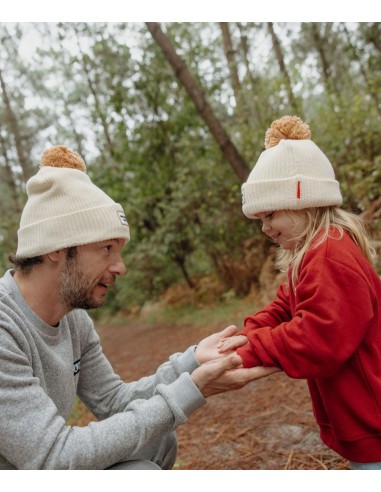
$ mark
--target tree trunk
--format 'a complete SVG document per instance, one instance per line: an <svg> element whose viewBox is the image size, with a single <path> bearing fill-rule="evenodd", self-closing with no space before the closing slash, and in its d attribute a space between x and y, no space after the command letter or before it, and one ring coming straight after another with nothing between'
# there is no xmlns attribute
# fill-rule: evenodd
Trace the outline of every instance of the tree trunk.
<svg viewBox="0 0 381 492"><path fill-rule="evenodd" d="M194 289L195 288L195 284L192 280L187 270L185 263L185 256L175 255L174 256L173 258L175 262L179 267L187 284L190 289Z"/></svg>
<svg viewBox="0 0 381 492"><path fill-rule="evenodd" d="M381 23L378 22L374 23L364 23L364 28L366 31L366 35L367 41L373 44L373 45L377 50L377 51L381 52L381 48L380 29L380 24Z"/></svg>
<svg viewBox="0 0 381 492"><path fill-rule="evenodd" d="M336 90L334 81L331 75L330 67L327 59L325 45L324 47L324 42L319 32L318 23L311 23L310 27L311 29L313 43L316 50L318 54L322 71L324 83L328 96L336 95L335 96L339 97L339 92Z"/></svg>
<svg viewBox="0 0 381 492"><path fill-rule="evenodd" d="M250 126L248 111L248 107L245 103L244 99L244 95L238 73L236 55L236 51L234 50L229 25L229 23L223 22L219 23L223 41L224 51L228 64L231 84L236 102L236 110L234 116L238 121L246 126Z"/></svg>
<svg viewBox="0 0 381 492"><path fill-rule="evenodd" d="M10 131L14 138L17 153L20 165L22 169L23 178L25 182L30 178L31 174L31 166L28 160L23 151L22 140L18 123L15 115L12 109L10 101L8 96L7 89L5 82L3 78L1 70L0 71L0 82L2 90L2 96L5 108L6 116Z"/></svg>
<svg viewBox="0 0 381 492"><path fill-rule="evenodd" d="M85 149L83 148L82 139L81 135L80 135L76 129L76 124L74 120L73 113L69 104L66 99L64 95L62 95L62 98L64 106L63 112L70 122L74 138L74 140L76 143L76 149L78 153L82 156L86 155L85 154Z"/></svg>
<svg viewBox="0 0 381 492"><path fill-rule="evenodd" d="M372 76L368 74L368 70L366 70L360 56L359 56L357 48L352 42L350 38L350 35L347 28L345 23L343 23L343 30L345 34L352 58L354 60L357 62L361 73L367 86L370 95L375 104L375 109L381 117L381 109L379 101L379 93L374 87L371 81Z"/></svg>
<svg viewBox="0 0 381 492"><path fill-rule="evenodd" d="M229 27L229 23L225 22L219 22L220 27L222 36L225 55L228 63L229 70L231 82L237 105L239 104L240 94L241 89L240 82L238 74L237 65L235 59L235 52L233 48L231 36Z"/></svg>
<svg viewBox="0 0 381 492"><path fill-rule="evenodd" d="M2 153L4 160L4 175L5 181L10 189L10 193L13 203L13 208L16 213L19 214L21 213L21 207L19 202L19 198L16 184L12 170L12 167L9 159L5 141L0 131L0 142Z"/></svg>
<svg viewBox="0 0 381 492"><path fill-rule="evenodd" d="M298 104L293 92L292 87L291 81L286 65L281 45L279 40L275 32L274 27L272 22L267 22L268 31L272 40L273 47L280 71L284 79L286 86L289 102L291 107L295 114L302 116L301 111Z"/></svg>
<svg viewBox="0 0 381 492"><path fill-rule="evenodd" d="M193 102L198 112L205 122L227 160L242 183L246 180L250 170L246 162L240 154L231 140L220 122L217 118L200 87L183 60L179 57L168 38L161 29L159 24L155 22L147 22L146 24L149 31L161 49L165 57L172 67L177 78L187 91Z"/></svg>
<svg viewBox="0 0 381 492"><path fill-rule="evenodd" d="M98 96L97 91L92 80L86 57L83 52L80 45L78 31L74 25L74 29L77 36L77 43L79 51L81 55L82 60L82 64L90 91L93 96L95 103L95 109L98 116L101 121L102 125L103 132L105 139L107 148L112 158L115 154L114 150L114 146L110 134L105 114L102 109Z"/></svg>
<svg viewBox="0 0 381 492"><path fill-rule="evenodd" d="M246 75L250 81L251 89L253 93L253 97L250 99L253 101L255 116L258 123L261 128L263 125L263 121L260 107L258 103L258 97L256 92L256 88L257 82L259 78L256 79L250 67L249 56L249 48L246 35L243 27L240 23L236 23L240 33L240 44L246 69Z"/></svg>

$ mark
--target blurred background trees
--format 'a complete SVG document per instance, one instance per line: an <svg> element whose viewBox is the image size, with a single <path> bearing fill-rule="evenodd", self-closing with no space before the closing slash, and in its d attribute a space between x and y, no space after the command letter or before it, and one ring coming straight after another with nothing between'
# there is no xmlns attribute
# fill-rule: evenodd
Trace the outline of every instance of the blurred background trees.
<svg viewBox="0 0 381 492"><path fill-rule="evenodd" d="M0 59L0 260L2 271L9 267L7 256L15 250L19 216L26 199L24 182L36 171L42 150L52 145L66 145L84 156L91 178L124 207L131 229L131 240L125 252L127 275L119 283L109 304L113 310L137 308L179 282L207 296L208 287L201 281L207 277L220 286L217 292L244 295L257 283L270 246L264 239L256 222L247 220L241 212L240 185L262 151L265 131L273 120L285 114L298 114L310 124L313 139L328 155L341 182L346 208L365 213L373 227L375 240L379 240L381 164L381 23L308 23L42 23L0 23L1 50ZM172 53L172 62L163 46L163 38Z"/></svg>

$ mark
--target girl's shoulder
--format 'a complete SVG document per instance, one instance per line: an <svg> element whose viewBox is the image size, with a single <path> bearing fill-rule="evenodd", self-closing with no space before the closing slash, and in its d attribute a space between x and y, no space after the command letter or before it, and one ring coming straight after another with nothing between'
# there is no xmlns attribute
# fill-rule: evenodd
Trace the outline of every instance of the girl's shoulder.
<svg viewBox="0 0 381 492"><path fill-rule="evenodd" d="M345 231L341 231L334 227L331 227L326 238L322 238L322 233L316 237L316 239L307 252L306 256L311 259L326 258L344 264L352 264L355 260L356 264L359 261L367 261L364 257L359 248L348 233Z"/></svg>

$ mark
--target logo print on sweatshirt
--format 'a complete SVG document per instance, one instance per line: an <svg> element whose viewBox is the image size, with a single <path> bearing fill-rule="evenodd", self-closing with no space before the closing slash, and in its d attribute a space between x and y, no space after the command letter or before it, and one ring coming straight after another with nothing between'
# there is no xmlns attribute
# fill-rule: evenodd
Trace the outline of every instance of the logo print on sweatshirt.
<svg viewBox="0 0 381 492"><path fill-rule="evenodd" d="M79 373L80 369L80 359L74 362L74 376Z"/></svg>

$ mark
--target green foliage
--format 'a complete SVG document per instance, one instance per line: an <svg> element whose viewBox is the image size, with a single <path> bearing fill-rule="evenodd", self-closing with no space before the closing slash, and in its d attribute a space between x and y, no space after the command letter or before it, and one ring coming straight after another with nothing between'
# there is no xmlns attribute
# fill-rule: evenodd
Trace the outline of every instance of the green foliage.
<svg viewBox="0 0 381 492"><path fill-rule="evenodd" d="M242 216L240 183L161 51L143 24L109 23L0 25L3 44L0 68L20 134L20 146L33 171L44 148L56 144L67 145L83 155L88 165L88 172L94 181L124 207L131 229L131 240L124 252L128 275L114 287L107 309L112 314L137 308L178 282L185 282L192 288L196 278L214 273L218 276L228 292L243 293L248 278L233 279L226 274L226 265L244 265L244 246L249 238L256 237L249 252L259 258L248 279L255 282L266 249L257 223L249 221ZM341 183L346 207L361 211L379 196L381 153L381 53L379 41L380 23L284 23L274 25L300 113L310 124L313 138L331 159ZM252 168L263 148L264 132L273 119L293 111L284 74L280 69L265 23L229 23L239 86L233 87L218 23L167 23L162 25L174 46L202 88L215 113L244 159ZM7 266L7 256L15 250L18 219L25 197L25 187L12 123L4 106L0 108L0 189L1 195L0 258L4 270ZM30 56L20 56L32 34L41 38L37 48Z"/></svg>
<svg viewBox="0 0 381 492"><path fill-rule="evenodd" d="M369 203L377 199L381 196L381 155L378 155L373 161L361 160L346 164L341 167L341 171L346 178L342 186L342 190L348 201L354 202L360 211L364 211L369 205ZM364 187L367 191L367 195L363 195Z"/></svg>

